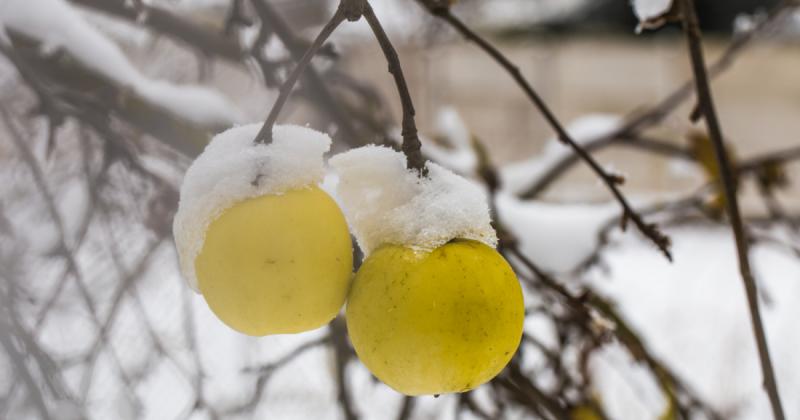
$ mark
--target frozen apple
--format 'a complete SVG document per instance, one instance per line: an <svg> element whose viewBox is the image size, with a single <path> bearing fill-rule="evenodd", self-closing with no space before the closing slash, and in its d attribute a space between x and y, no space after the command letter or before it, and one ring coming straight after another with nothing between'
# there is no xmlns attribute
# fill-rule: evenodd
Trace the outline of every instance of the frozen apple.
<svg viewBox="0 0 800 420"><path fill-rule="evenodd" d="M524 316L523 296L519 282L508 263L495 249L497 237L492 225L485 191L480 186L432 162L426 162L426 175L408 169L405 155L385 147L367 146L335 156L329 161L339 177L337 193L352 231L366 256L353 281L346 309L348 331L357 355L377 378L403 394L416 395L464 392L475 388L496 376L513 357L521 340Z"/></svg>
<svg viewBox="0 0 800 420"><path fill-rule="evenodd" d="M347 225L339 208L327 193L314 187L286 192L280 195L267 195L245 200L228 209L208 226L204 246L194 262L200 290L212 311L231 328L246 334L258 336L270 334L302 332L320 327L335 317L345 300L352 269L352 248Z"/></svg>
<svg viewBox="0 0 800 420"><path fill-rule="evenodd" d="M492 248L477 241L455 240L428 252L420 252L404 246L385 245L373 252L359 270L353 283L346 310L348 331L357 355L376 377L394 389L406 395L438 394L469 391L493 378L505 367L516 351L522 336L524 309L522 293L518 280L508 263Z"/></svg>
<svg viewBox="0 0 800 420"><path fill-rule="evenodd" d="M252 143L261 125L255 124L229 130L215 137L206 149L189 168L182 185L179 209L174 222L174 232L183 274L190 286L202 293L212 311L228 326L243 333L256 336L307 331L324 325L336 315L344 303L352 274L352 245L344 216L335 201L317 186L324 176L323 154L330 148L330 137L305 127L275 126L272 142L266 145Z"/></svg>

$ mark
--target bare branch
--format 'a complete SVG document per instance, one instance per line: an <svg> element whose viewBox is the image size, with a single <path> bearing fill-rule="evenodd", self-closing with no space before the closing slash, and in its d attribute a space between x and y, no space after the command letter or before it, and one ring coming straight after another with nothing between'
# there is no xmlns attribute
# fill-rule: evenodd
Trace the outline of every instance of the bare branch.
<svg viewBox="0 0 800 420"><path fill-rule="evenodd" d="M148 27L158 34L165 34L187 45L203 47L197 50L205 54L214 55L230 61L239 62L246 53L234 37L223 36L200 25L184 19L165 8L150 4L150 2L142 2L134 7L130 7L125 0L68 0L73 3L84 7L102 12L132 22Z"/></svg>
<svg viewBox="0 0 800 420"><path fill-rule="evenodd" d="M450 12L449 3L433 0L418 0L426 9L449 24L467 39L473 42L502 67L514 80L556 133L559 140L570 147L595 173L607 187L623 209L623 220L633 222L637 229L658 247L668 260L672 260L669 238L661 232L655 224L646 223L643 219L630 204L618 187L624 180L620 177L608 172L580 145L573 139L533 87L522 74L518 67L488 41L472 30L457 17Z"/></svg>
<svg viewBox="0 0 800 420"><path fill-rule="evenodd" d="M343 318L338 317L330 323L332 348L334 353L335 371L335 375L337 386L337 394L338 400L346 420L356 420L358 417L352 405L350 391L347 385L346 376L346 370L349 363L353 356L353 352L348 343L345 322Z"/></svg>
<svg viewBox="0 0 800 420"><path fill-rule="evenodd" d="M394 78L401 101L403 111L402 126L402 134L403 140L402 149L407 158L407 165L409 169L415 170L422 175L426 175L425 160L421 153L421 146L415 121L415 112L413 104L397 53L374 12L369 4L365 2L364 16L378 41L389 66L389 71Z"/></svg>
<svg viewBox="0 0 800 420"><path fill-rule="evenodd" d="M584 147L588 152L598 150L632 137L638 139L638 133L661 122L682 104L691 98L694 92L693 82L690 80L685 82L672 93L656 104L646 110L634 113L619 127L610 133L584 143ZM774 24L789 14L793 7L797 7L796 2L784 1L773 9L765 19L748 32L735 38L717 60L708 67L708 75L713 78L723 74L725 70L729 69L741 53L762 34L772 28ZM553 165L551 170L536 179L525 191L520 194L521 198L531 199L540 195L567 170L579 161L578 155L568 155Z"/></svg>
<svg viewBox="0 0 800 420"><path fill-rule="evenodd" d="M781 403L767 341L759 307L758 292L756 282L751 270L748 240L740 212L734 175L728 155L710 87L702 45L702 36L693 0L680 0L683 23L693 70L698 100L698 108L704 119L713 144L725 195L726 208L735 240L740 270L746 293L753 331L758 350L764 382L764 386L769 398L774 418L778 420L783 420L785 417Z"/></svg>
<svg viewBox="0 0 800 420"><path fill-rule="evenodd" d="M272 107L268 116L254 140L256 143L269 144L272 140L272 131L279 114L289 97L293 89L296 82L310 64L311 60L320 48L333 32L345 19L345 12L341 2L340 5L330 20L325 26L317 37L298 62L295 68L281 87L279 95Z"/></svg>
<svg viewBox="0 0 800 420"><path fill-rule="evenodd" d="M363 136L352 124L348 115L344 113L337 100L332 94L318 72L311 66L305 73L304 83L308 86L308 90L313 94L312 104L320 106L336 123L341 130L344 141L352 146L363 144ZM269 2L265 0L250 0L262 23L262 32L266 24L289 50L295 61L301 61L308 44L298 42L298 37L293 31L289 24L285 21Z"/></svg>

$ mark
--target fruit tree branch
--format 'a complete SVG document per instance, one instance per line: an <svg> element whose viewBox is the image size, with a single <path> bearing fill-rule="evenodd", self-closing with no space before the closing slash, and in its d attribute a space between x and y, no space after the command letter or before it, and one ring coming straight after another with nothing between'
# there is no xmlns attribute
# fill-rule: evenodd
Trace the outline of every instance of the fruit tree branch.
<svg viewBox="0 0 800 420"><path fill-rule="evenodd" d="M689 80L679 86L674 92L646 110L632 115L617 129L603 136L583 144L584 148L588 151L594 151L623 141L628 137L661 122L684 102L692 97L693 89L692 81ZM738 56L742 52L756 39L784 17L790 16L793 9L798 6L796 1L784 1L769 12L766 18L760 22L750 31L735 38L717 60L708 67L708 75L713 78L719 76L732 65ZM564 157L554 164L548 172L534 180L528 188L520 194L520 198L531 199L539 195L562 176L564 172L579 161L578 156L571 154Z"/></svg>
<svg viewBox="0 0 800 420"><path fill-rule="evenodd" d="M533 87L522 74L518 67L491 43L472 30L457 17L450 12L449 3L433 0L418 0L429 12L448 23L465 38L474 43L502 67L514 80L556 133L559 140L571 148L596 174L607 187L623 209L623 222L632 221L638 230L654 243L671 262L672 257L670 250L670 239L662 233L656 225L645 222L620 191L619 186L625 181L621 177L608 172L581 146L568 133L555 115ZM623 229L627 223L623 223Z"/></svg>
<svg viewBox="0 0 800 420"><path fill-rule="evenodd" d="M272 134L273 128L279 114L289 97L296 83L300 76L310 64L311 60L324 43L338 26L345 20L345 11L342 5L345 2L342 2L330 20L325 26L317 37L301 58L292 72L280 88L280 94L273 105L269 114L265 122L256 137L254 141L258 143L269 144L272 140Z"/></svg>
<svg viewBox="0 0 800 420"><path fill-rule="evenodd" d="M689 51L698 99L698 109L704 118L710 137L713 143L723 185L727 213L729 217L735 240L740 270L747 297L752 326L758 350L764 381L764 386L769 398L774 418L780 420L785 418L781 404L772 363L770 357L766 336L760 313L756 281L752 273L749 258L749 246L739 207L733 171L728 157L720 124L717 116L706 70L701 34L693 0L680 0L684 29Z"/></svg>
<svg viewBox="0 0 800 420"><path fill-rule="evenodd" d="M390 72L394 78L401 101L403 111L402 124L402 134L403 140L402 149L407 158L407 165L409 169L413 169L424 175L426 171L425 166L425 160L421 152L421 146L415 121L415 111L408 88L397 53L374 12L369 4L365 1L364 16L372 30L387 60Z"/></svg>

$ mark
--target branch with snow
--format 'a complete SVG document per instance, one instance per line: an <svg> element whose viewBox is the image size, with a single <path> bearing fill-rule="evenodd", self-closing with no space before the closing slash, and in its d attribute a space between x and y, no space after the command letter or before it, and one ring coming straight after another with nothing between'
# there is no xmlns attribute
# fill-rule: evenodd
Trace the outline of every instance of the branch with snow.
<svg viewBox="0 0 800 420"><path fill-rule="evenodd" d="M187 85L178 85L164 81L150 79L134 67L118 46L93 27L65 0L40 0L36 2L21 0L6 0L0 7L0 19L7 30L18 32L40 42L44 51L64 50L86 67L103 77L131 91L145 100L191 122L208 127L216 127L230 125L238 121L240 113L234 105L220 94L203 87Z"/></svg>

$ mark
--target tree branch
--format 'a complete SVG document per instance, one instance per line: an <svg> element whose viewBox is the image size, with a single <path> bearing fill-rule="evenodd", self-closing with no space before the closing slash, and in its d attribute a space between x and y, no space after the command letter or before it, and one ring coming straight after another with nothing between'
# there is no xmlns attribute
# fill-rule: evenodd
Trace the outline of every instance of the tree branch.
<svg viewBox="0 0 800 420"><path fill-rule="evenodd" d="M317 37L298 62L295 68L281 87L279 95L272 107L268 116L254 140L257 143L268 144L272 142L273 128L279 114L289 97L296 83L300 76L306 69L309 65L313 57L333 32L345 19L345 11L341 3L330 20L325 26Z"/></svg>
<svg viewBox="0 0 800 420"><path fill-rule="evenodd" d="M681 104L690 99L694 91L692 81L688 80L661 101L642 112L638 112L628 117L627 121L614 131L584 144L584 148L588 151L598 150L613 144L659 123L678 108ZM749 32L735 38L719 58L708 67L708 75L713 78L720 75L732 65L739 54L764 32L783 17L787 16L793 7L797 7L797 2L789 0L783 2L770 11L767 17ZM542 193L566 171L580 160L576 155L568 155L553 165L552 169L544 175L533 181L531 186L520 194L521 198L530 199L534 198Z"/></svg>
<svg viewBox="0 0 800 420"><path fill-rule="evenodd" d="M624 182L623 178L608 172L582 147L573 139L533 87L522 74L518 67L488 41L473 31L458 18L450 12L449 3L433 0L416 0L434 15L446 22L467 39L474 43L502 67L514 80L556 133L559 140L571 148L576 155L590 167L607 187L623 209L623 230L629 220L633 222L637 229L658 247L665 256L671 261L670 242L669 238L661 232L657 226L646 222L629 203L618 187Z"/></svg>
<svg viewBox="0 0 800 420"><path fill-rule="evenodd" d="M421 152L421 143L419 139L415 119L415 111L408 88L397 53L374 12L369 4L365 2L364 16L373 32L387 60L390 72L394 78L401 101L403 114L402 121L402 135L403 139L402 150L407 158L407 167L424 176L427 171L425 167L425 160Z"/></svg>
<svg viewBox="0 0 800 420"><path fill-rule="evenodd" d="M147 27L159 34L165 34L190 46L203 46L197 50L204 54L218 56L226 60L234 62L240 61L246 52L235 38L221 35L202 26L180 17L168 9L142 2L134 7L127 6L125 0L68 0L75 4L121 18L131 22L135 22Z"/></svg>
<svg viewBox="0 0 800 420"><path fill-rule="evenodd" d="M334 120L343 133L343 140L352 146L363 144L359 131L353 126L348 115L342 109L338 101L332 94L317 71L312 66L306 70L304 81L313 96L312 104L316 104ZM269 24L270 28L287 48L294 59L299 62L304 54L305 50L303 45L298 42L298 38L288 23L277 12L272 5L265 0L250 0L261 21L263 32L263 26Z"/></svg>
<svg viewBox="0 0 800 420"><path fill-rule="evenodd" d="M689 51L698 99L698 108L705 121L711 139L713 143L723 185L727 212L735 240L740 272L746 293L753 331L758 350L764 382L764 386L769 398L774 418L780 420L785 418L782 408L765 332L760 313L756 281L752 273L749 257L749 245L739 208L735 179L727 153L722 132L715 107L706 70L702 44L702 37L693 0L680 0L681 9L683 16L683 25Z"/></svg>

